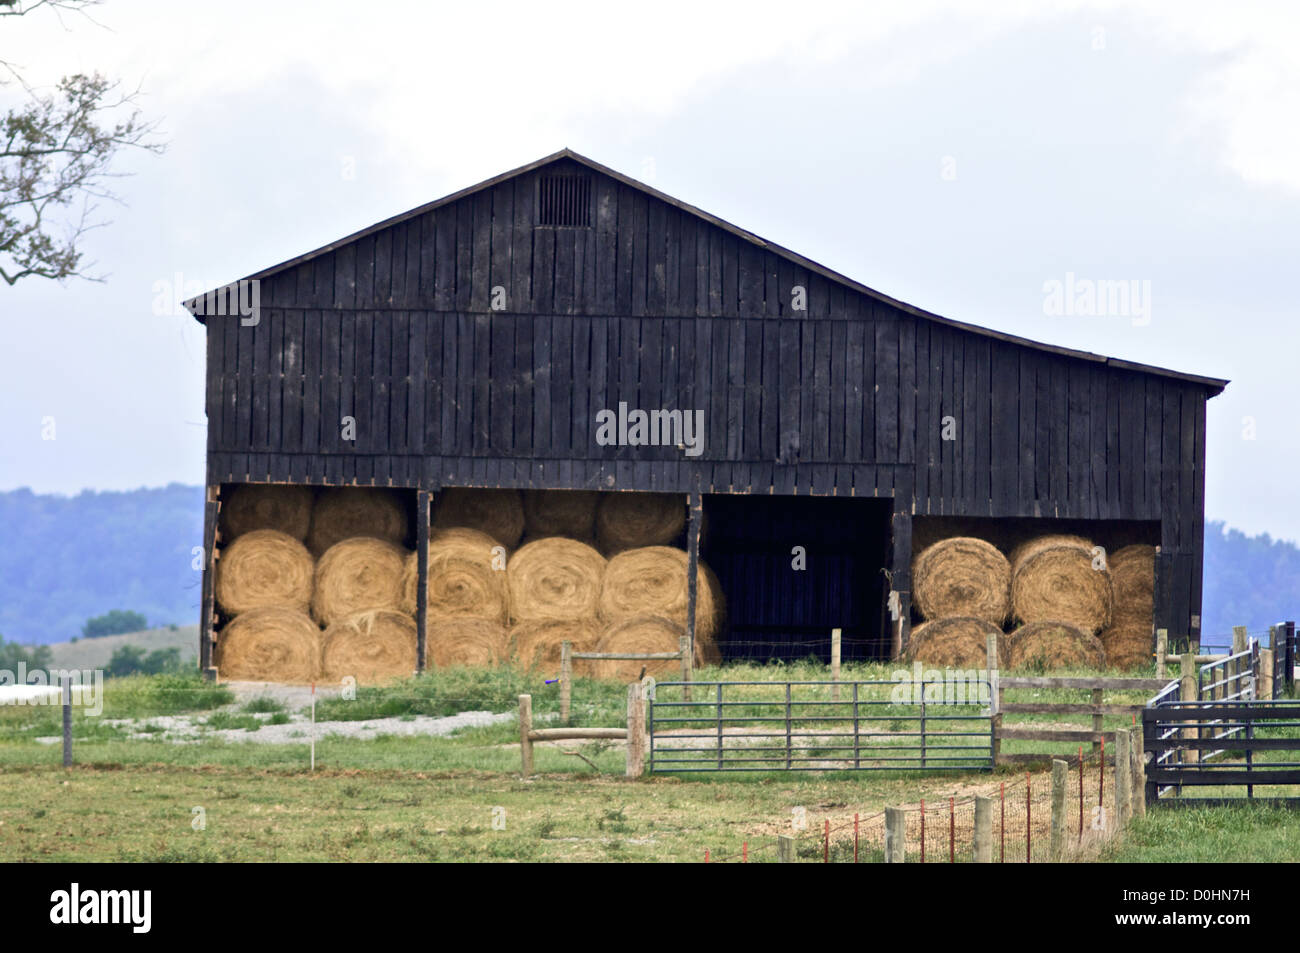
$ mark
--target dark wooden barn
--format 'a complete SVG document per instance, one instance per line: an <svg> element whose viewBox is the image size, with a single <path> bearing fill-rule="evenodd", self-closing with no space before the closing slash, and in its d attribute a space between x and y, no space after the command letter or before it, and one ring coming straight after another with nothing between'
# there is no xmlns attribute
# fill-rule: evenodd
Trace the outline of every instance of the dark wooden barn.
<svg viewBox="0 0 1300 953"><path fill-rule="evenodd" d="M701 510L710 525L704 555L726 590L734 654L780 654L842 626L851 654L880 657L906 640L909 626L909 567L914 544L959 529L996 537L1016 527L1086 531L1109 546L1141 541L1158 545L1155 622L1173 635L1200 635L1206 404L1227 382L1042 344L943 318L906 304L567 150L375 225L187 303L207 330L208 501L202 657L207 665L213 617L211 572L221 488L247 482L408 487L423 549L431 496L447 486L679 492L693 504L688 544L695 549ZM701 443L608 444L597 440L598 411L630 409L700 412ZM792 581L791 551L803 545L811 571ZM341 420L357 422L349 440Z"/></svg>

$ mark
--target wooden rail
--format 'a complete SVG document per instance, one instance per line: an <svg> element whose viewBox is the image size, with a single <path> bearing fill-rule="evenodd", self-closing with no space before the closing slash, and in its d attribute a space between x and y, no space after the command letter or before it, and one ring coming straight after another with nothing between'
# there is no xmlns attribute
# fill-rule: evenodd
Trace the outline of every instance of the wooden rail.
<svg viewBox="0 0 1300 953"><path fill-rule="evenodd" d="M560 721L567 726L570 720L573 675L572 664L574 660L670 661L681 659L682 682L691 682L693 672L693 653L690 648L690 638L684 635L679 638L679 651L672 653L616 653L574 652L570 641L562 641L561 648L560 688ZM685 700L690 701L690 690L688 686L685 691Z"/></svg>
<svg viewBox="0 0 1300 953"><path fill-rule="evenodd" d="M647 739L645 723L645 691L641 682L634 682L628 685L627 710L627 727L567 727L535 729L532 725L532 695L525 694L518 696L522 775L526 778L533 774L533 746L535 742L569 740L623 740L627 742L626 755L626 777L633 778L643 776Z"/></svg>

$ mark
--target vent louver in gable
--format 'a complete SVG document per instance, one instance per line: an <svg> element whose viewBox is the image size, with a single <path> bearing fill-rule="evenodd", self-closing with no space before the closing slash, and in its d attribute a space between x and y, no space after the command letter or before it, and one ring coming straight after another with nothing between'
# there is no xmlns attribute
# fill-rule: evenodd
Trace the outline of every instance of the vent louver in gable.
<svg viewBox="0 0 1300 953"><path fill-rule="evenodd" d="M566 227L591 227L591 177L586 175L566 174L545 174L539 177L538 216L538 225Z"/></svg>

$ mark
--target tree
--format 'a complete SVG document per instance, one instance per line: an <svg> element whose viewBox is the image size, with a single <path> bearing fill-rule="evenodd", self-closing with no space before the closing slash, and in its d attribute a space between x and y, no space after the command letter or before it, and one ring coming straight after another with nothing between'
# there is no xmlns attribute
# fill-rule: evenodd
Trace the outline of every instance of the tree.
<svg viewBox="0 0 1300 953"><path fill-rule="evenodd" d="M116 609L102 615L91 618L83 625L82 635L87 638L94 638L139 631L147 628L147 620L142 614L132 611Z"/></svg>
<svg viewBox="0 0 1300 953"><path fill-rule="evenodd" d="M156 126L146 121L134 104L136 93L122 93L119 83L98 73L66 75L50 92L29 87L12 63L0 57L0 89L21 85L25 102L0 114L0 277L11 286L27 276L60 280L72 277L103 280L90 274L80 246L88 231L108 223L98 219L96 200L120 200L106 187L109 180L121 174L110 171L120 152L131 147L158 154L165 147L155 138ZM22 6L19 0L0 0L0 28L8 17L27 15L37 10L82 12L99 0L37 0Z"/></svg>
<svg viewBox="0 0 1300 953"><path fill-rule="evenodd" d="M111 677L119 677L137 673L154 674L179 671L181 666L178 648L158 649L145 654L144 649L137 646L125 645L119 647L113 652L106 669L106 674Z"/></svg>
<svg viewBox="0 0 1300 953"><path fill-rule="evenodd" d="M30 649L24 649L21 645L11 642L6 643L2 635L0 637L0 670L11 672L16 672L20 662L29 670L38 669L48 669L52 661L52 651L46 646L35 646Z"/></svg>

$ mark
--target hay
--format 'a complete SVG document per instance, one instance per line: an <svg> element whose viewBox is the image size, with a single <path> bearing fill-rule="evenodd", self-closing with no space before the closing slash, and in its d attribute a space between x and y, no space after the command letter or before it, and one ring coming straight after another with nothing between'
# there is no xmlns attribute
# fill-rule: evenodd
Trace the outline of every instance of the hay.
<svg viewBox="0 0 1300 953"><path fill-rule="evenodd" d="M368 537L356 537L335 544L320 559L316 567L312 607L312 616L325 627L358 613L374 610L398 609L402 601L403 576L407 553L400 547L385 541Z"/></svg>
<svg viewBox="0 0 1300 953"><path fill-rule="evenodd" d="M1012 611L1014 618L1023 623L1046 621L1063 622L1074 626L1093 636L1108 624L1111 616L1112 588L1109 570L1093 568L1094 557L1091 544L1077 537L1048 536L1019 547L1012 562Z"/></svg>
<svg viewBox="0 0 1300 953"><path fill-rule="evenodd" d="M1104 668L1106 659L1102 644L1096 637L1071 624L1057 621L1040 621L1023 625L1006 638L1006 667L1011 668L1049 671L1062 668Z"/></svg>
<svg viewBox="0 0 1300 953"><path fill-rule="evenodd" d="M472 618L455 618L428 624L427 631L426 660L430 668L442 668L454 666L495 666L508 657L508 642L506 630L499 622Z"/></svg>
<svg viewBox="0 0 1300 953"><path fill-rule="evenodd" d="M679 652L681 636L685 634L681 624L662 616L638 615L607 625L595 649L595 652L641 654ZM595 660L591 663L593 675L598 678L615 679L625 682L637 680L644 666L646 674L658 677L678 676L681 672L681 661L675 660ZM697 667L704 664L704 648L701 640L697 640L694 663Z"/></svg>
<svg viewBox="0 0 1300 953"><path fill-rule="evenodd" d="M406 614L388 609L360 613L335 622L325 631L322 642L322 678L335 681L351 676L359 683L374 683L412 675L417 670L417 632L415 622Z"/></svg>
<svg viewBox="0 0 1300 953"><path fill-rule="evenodd" d="M249 532L266 529L277 530L301 542L307 538L311 522L313 495L311 489L302 486L249 484L240 484L221 503L221 525L224 538L231 541Z"/></svg>
<svg viewBox="0 0 1300 953"><path fill-rule="evenodd" d="M1150 628L1153 614L1154 572L1155 546L1137 544L1124 547L1107 557L1113 588L1112 625L1123 623L1138 623Z"/></svg>
<svg viewBox="0 0 1300 953"><path fill-rule="evenodd" d="M428 545L427 618L430 622L461 618L477 618L504 624L507 619L506 563L492 552L501 545L495 539L477 530L459 528L435 532ZM418 562L416 552L407 558L403 579L402 608L409 613L415 613L418 582Z"/></svg>
<svg viewBox="0 0 1300 953"><path fill-rule="evenodd" d="M630 549L671 544L682 534L686 518L686 508L682 495L638 492L614 492L602 494L596 513L596 533L600 548L608 557Z"/></svg>
<svg viewBox="0 0 1300 953"><path fill-rule="evenodd" d="M982 539L970 537L955 537L935 543L923 550L913 561L912 574L914 605L927 620L954 616L980 618L1000 627L1005 621L1009 610L1011 572L1009 562L998 549Z"/></svg>
<svg viewBox="0 0 1300 953"><path fill-rule="evenodd" d="M432 523L438 529L467 528L486 533L508 549L512 549L518 544L524 530L524 512L520 492L510 489L484 489L452 488L439 493Z"/></svg>
<svg viewBox="0 0 1300 953"><path fill-rule="evenodd" d="M308 548L318 557L338 543L356 537L372 537L402 546L409 535L410 521L407 507L397 494L386 489L351 487L324 490L313 506L311 531L307 539Z"/></svg>
<svg viewBox="0 0 1300 953"><path fill-rule="evenodd" d="M582 543L561 537L550 537L530 543L519 550L509 559L507 576L511 622L596 618L606 561L597 550Z"/></svg>
<svg viewBox="0 0 1300 953"><path fill-rule="evenodd" d="M553 620L526 621L516 624L509 631L511 654L522 668L539 670L553 678L559 670L562 642L569 641L574 652L592 651L599 640L600 630L595 618L565 621ZM574 663L574 674L587 672L588 662L578 661Z"/></svg>
<svg viewBox="0 0 1300 953"><path fill-rule="evenodd" d="M247 532L221 552L217 565L215 596L220 606L231 616L257 608L272 606L306 611L311 601L314 561L305 546L290 535L274 530L267 529Z"/></svg>
<svg viewBox="0 0 1300 953"><path fill-rule="evenodd" d="M930 665L955 668L987 669L987 637L994 634L998 641L999 660L1004 655L1004 637L999 627L979 618L953 616L926 622L912 629L905 656L907 662L919 661Z"/></svg>
<svg viewBox="0 0 1300 953"><path fill-rule="evenodd" d="M223 679L282 682L311 682L319 676L321 650L321 631L305 613L283 607L260 607L240 614L219 633L216 660L219 674Z"/></svg>
<svg viewBox="0 0 1300 953"><path fill-rule="evenodd" d="M683 627L686 623L688 592L687 578L688 556L683 550L664 546L652 546L625 551L612 558L607 565L599 601L599 616L606 625L641 616L662 616ZM700 562L697 572L696 640L710 642L719 629L722 613L721 594L716 577Z"/></svg>
<svg viewBox="0 0 1300 953"><path fill-rule="evenodd" d="M596 511L599 494L592 491L530 490L523 493L523 506L526 536L534 538L561 536L582 540L594 539Z"/></svg>
<svg viewBox="0 0 1300 953"><path fill-rule="evenodd" d="M1154 632L1149 616L1146 620L1126 620L1114 622L1111 626L1101 632L1100 639L1104 649L1107 664L1112 667L1127 670L1141 669L1152 665L1154 657Z"/></svg>

